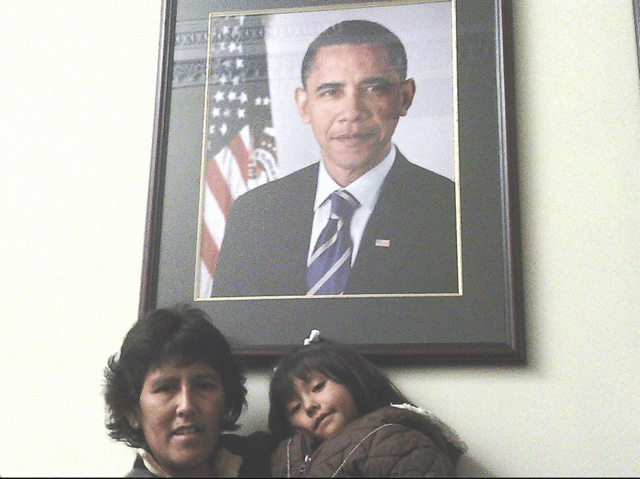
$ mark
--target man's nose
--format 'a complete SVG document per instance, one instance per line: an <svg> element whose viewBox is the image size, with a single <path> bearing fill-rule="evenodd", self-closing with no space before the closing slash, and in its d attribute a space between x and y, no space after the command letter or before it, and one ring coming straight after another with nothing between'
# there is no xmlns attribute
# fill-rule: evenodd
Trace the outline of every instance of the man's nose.
<svg viewBox="0 0 640 479"><path fill-rule="evenodd" d="M366 106L361 93L357 89L352 91L346 91L342 99L342 119L350 121L358 121L366 111Z"/></svg>

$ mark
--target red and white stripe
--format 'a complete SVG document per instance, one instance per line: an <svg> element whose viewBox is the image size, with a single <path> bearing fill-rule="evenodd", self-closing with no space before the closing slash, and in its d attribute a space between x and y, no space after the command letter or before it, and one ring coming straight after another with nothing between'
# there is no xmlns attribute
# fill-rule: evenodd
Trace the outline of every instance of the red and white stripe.
<svg viewBox="0 0 640 479"><path fill-rule="evenodd" d="M204 298L210 297L218 256L223 239L226 220L232 205L236 198L248 190L249 169L252 155L252 140L249 127L247 124L234 139L217 154L207 162L203 204L203 214L201 236L199 297Z"/></svg>

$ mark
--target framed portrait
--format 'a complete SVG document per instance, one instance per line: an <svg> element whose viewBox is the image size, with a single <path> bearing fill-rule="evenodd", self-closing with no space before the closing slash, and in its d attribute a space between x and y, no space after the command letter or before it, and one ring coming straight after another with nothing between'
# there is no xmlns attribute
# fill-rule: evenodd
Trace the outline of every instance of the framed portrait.
<svg viewBox="0 0 640 479"><path fill-rule="evenodd" d="M382 362L459 363L523 363L525 358L513 105L510 2L497 0L382 2L244 1L166 0L159 63L158 89L141 294L140 313L177 303L189 303L207 311L241 358L259 363L275 359L316 329L326 336L352 345L369 358ZM350 227L348 280L340 293L320 293L306 274L331 208L325 194L337 185L357 200ZM347 180L335 172L362 171Z"/></svg>

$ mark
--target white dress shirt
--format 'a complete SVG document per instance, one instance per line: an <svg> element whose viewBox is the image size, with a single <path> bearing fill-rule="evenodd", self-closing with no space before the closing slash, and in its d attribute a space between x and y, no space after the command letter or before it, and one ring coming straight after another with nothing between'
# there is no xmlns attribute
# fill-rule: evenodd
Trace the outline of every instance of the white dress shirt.
<svg viewBox="0 0 640 479"><path fill-rule="evenodd" d="M350 230L353 243L351 265L354 263L367 222L376 204L382 184L393 164L396 154L396 148L394 144L387 156L377 165L345 188L343 188L332 179L324 166L324 162L320 160L318 183L314 206L314 216L309 247L308 260L312 253L318 238L328 221L331 211L331 203L328 199L333 192L340 189L346 190L358 200L360 204L356 209L352 217Z"/></svg>

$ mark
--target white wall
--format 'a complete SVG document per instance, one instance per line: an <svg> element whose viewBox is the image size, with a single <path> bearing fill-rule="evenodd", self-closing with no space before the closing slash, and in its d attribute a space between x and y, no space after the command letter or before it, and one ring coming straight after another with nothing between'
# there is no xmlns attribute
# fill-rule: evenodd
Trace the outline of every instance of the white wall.
<svg viewBox="0 0 640 479"><path fill-rule="evenodd" d="M103 427L102 370L137 314L155 90L160 13L160 0L55 0L0 0L0 295L3 331L0 352L0 476L121 476L131 465L132 451L109 440ZM640 352L640 232L640 100L631 0L515 0L517 99L529 366L521 367L410 368L390 370L390 374L413 399L440 415L468 441L471 450L459 469L462 475L541 476L640 475ZM249 375L250 408L245 430L264 426L266 374L255 370Z"/></svg>

